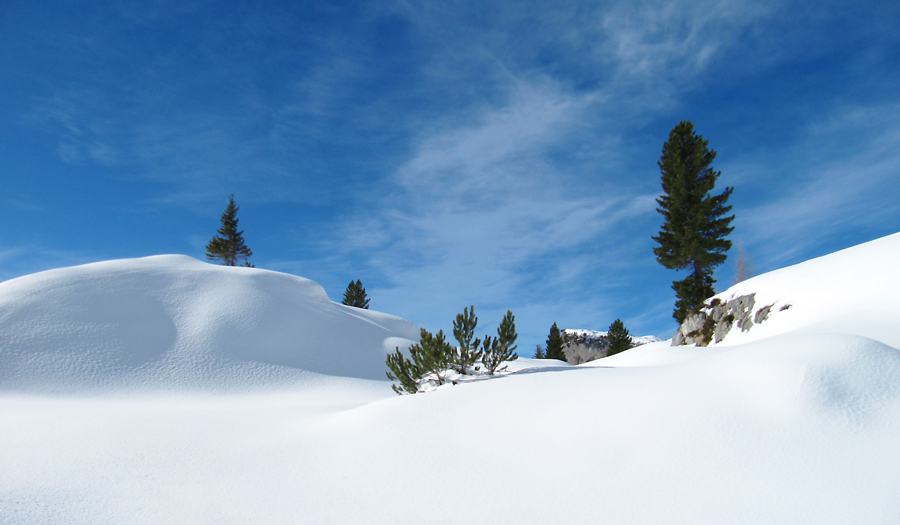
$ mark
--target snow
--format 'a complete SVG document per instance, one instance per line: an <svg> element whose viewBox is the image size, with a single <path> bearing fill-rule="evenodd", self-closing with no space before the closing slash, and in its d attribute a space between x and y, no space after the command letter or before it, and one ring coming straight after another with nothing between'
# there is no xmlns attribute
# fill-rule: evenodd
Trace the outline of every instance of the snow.
<svg viewBox="0 0 900 525"><path fill-rule="evenodd" d="M112 261L42 272L0 284L0 387L42 391L65 391L107 387L205 389L289 384L313 373L383 380L385 355L397 346L404 348L418 338L418 327L403 319L378 312L353 308L331 302L322 288L313 281L267 270L215 266L178 254Z"/></svg>
<svg viewBox="0 0 900 525"><path fill-rule="evenodd" d="M385 353L394 341L407 341L416 327L395 317L337 306L311 281L272 272L215 267L176 255L119 261L46 272L0 284L0 473L0 523L394 523L401 521L444 523L900 523L900 450L900 328L893 304L900 293L900 279L891 264L900 256L900 234L742 282L722 295L757 293L757 307L779 300L793 305L762 324L708 348L671 347L669 342L651 343L580 366L522 358L510 364L510 374L399 398L383 378Z"/></svg>
<svg viewBox="0 0 900 525"><path fill-rule="evenodd" d="M744 333L734 328L720 345L740 344L790 332L854 334L875 339L896 348L900 348L900 332L897 328L898 301L900 297L900 280L897 275L897 259L900 234L895 234L744 281L716 296L723 300L755 292L756 308L768 305L774 305L770 319ZM787 310L781 311L784 305L790 305Z"/></svg>

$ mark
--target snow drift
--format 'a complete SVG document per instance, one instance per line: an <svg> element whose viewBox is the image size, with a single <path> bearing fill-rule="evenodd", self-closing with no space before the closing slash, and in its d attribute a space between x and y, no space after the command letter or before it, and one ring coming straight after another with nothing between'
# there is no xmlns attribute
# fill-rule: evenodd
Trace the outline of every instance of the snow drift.
<svg viewBox="0 0 900 525"><path fill-rule="evenodd" d="M444 523L900 524L900 450L900 323L894 305L900 294L900 276L893 269L900 255L900 235L895 235L752 279L721 295L756 293L761 306L780 301L793 305L746 332L735 331L711 347L671 347L668 342L651 343L579 366L520 358L510 375L444 386L431 393L397 397L385 382L317 375L314 387L216 394L149 391L81 396L20 395L13 374L4 371L0 413L0 523L395 523L402 519ZM3 339L18 351L1 350L4 361L34 380L57 381L51 370L28 363L68 359L67 378L132 375L170 363L190 377L216 368L244 374L250 365L359 374L331 354L293 352L297 341L337 340L333 330L370 334L367 345L348 345L362 360L373 354L374 376L383 373L386 341L415 335L412 325L387 315L347 310L330 302L313 282L266 272L212 267L183 257L107 263L113 272L93 265L39 274L0 285ZM299 327L284 327L304 314L312 320ZM91 358L78 362L76 348Z"/></svg>
<svg viewBox="0 0 900 525"><path fill-rule="evenodd" d="M418 329L411 323L394 316L332 303L317 282L267 270L216 266L177 254L136 259L111 261L43 272L0 283L0 389L60 390L102 386L225 387L243 385L271 385L314 373L384 380L385 354L418 338Z"/></svg>

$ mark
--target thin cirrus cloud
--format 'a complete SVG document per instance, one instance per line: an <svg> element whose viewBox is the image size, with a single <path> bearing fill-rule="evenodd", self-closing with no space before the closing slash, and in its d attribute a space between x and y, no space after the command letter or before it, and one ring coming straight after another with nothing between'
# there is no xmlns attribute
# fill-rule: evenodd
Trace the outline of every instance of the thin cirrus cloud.
<svg viewBox="0 0 900 525"><path fill-rule="evenodd" d="M416 318L425 325L442 326L462 307L471 303L483 306L489 315L497 317L515 304L544 319L559 307L538 306L548 298L555 305L557 293L566 291L598 269L594 253L585 254L585 245L598 244L601 236L639 215L652 212L656 202L645 194L595 196L577 190L578 182L558 172L546 157L547 150L557 146L577 128L590 97L565 95L551 86L518 85L505 108L487 111L470 124L444 130L421 139L411 158L394 173L393 190L385 197L372 229L373 217L365 216L365 226L352 220L346 227L352 232L377 231L381 244L373 247L373 236L357 235L362 245L349 244L355 258L367 252L372 268L384 277L382 287L374 291L390 311ZM605 251L609 258L621 257L613 246ZM604 303L604 297L596 297L591 313ZM428 305L428 315L421 314L422 305Z"/></svg>
<svg viewBox="0 0 900 525"><path fill-rule="evenodd" d="M556 313L567 310L553 297L569 293L575 303L585 283L606 272L606 280L618 280L614 269L597 260L647 259L646 247L636 242L603 243L604 236L618 239L622 232L634 232L632 223L654 217L656 197L643 185L623 185L614 193L600 193L603 180L585 181L574 177L553 158L553 151L567 140L578 141L578 133L604 117L611 123L653 109L623 97L622 92L635 89L635 83L648 85L636 90L641 97L655 98L660 91L677 91L677 86L657 86L652 74L674 68L700 68L717 46L695 44L698 33L717 19L706 15L696 28L683 16L672 21L646 6L635 13L626 6L604 17L594 12L587 18L600 24L596 27L581 27L581 35L571 35L563 45L579 47L588 36L606 32L599 48L614 51L605 55L598 49L584 58L599 63L612 59L618 68L603 85L591 90L572 90L540 76L515 76L504 63L496 63L494 96L506 104L485 109L464 123L455 122L415 139L416 148L390 181L396 186L385 201L378 231L392 233L370 262L385 278L384 287L376 291L397 311L421 319L423 324L445 324L452 311L470 303L488 304L499 315L506 304L519 304L543 324ZM622 290L605 290L592 283L593 298L579 306L572 322L593 323ZM491 34L475 38L469 63L496 60L507 51L489 47L499 39ZM436 300L447 304L432 316L412 315L417 306ZM418 22L430 29L437 15L429 10ZM571 12L551 15L558 20L572 20ZM730 20L738 17L734 10L726 13ZM555 36L536 34L536 41ZM373 250L367 237L365 251ZM464 50L451 51L457 57Z"/></svg>
<svg viewBox="0 0 900 525"><path fill-rule="evenodd" d="M785 264L797 262L801 254L823 254L828 238L839 238L855 231L871 231L873 236L892 232L900 220L900 216L893 197L900 188L900 128L894 116L900 113L900 106L894 103L865 106L838 107L806 128L802 136L786 154L790 158L776 159L777 175L789 181L776 186L758 189L768 195L764 202L748 205L738 219L752 242L759 247L758 253L765 262L765 269L773 269ZM757 166L756 172L762 174L767 170L764 166ZM771 177L766 177L767 184L775 184Z"/></svg>
<svg viewBox="0 0 900 525"><path fill-rule="evenodd" d="M444 327L463 306L474 303L488 319L513 308L532 340L543 340L549 325L604 329L617 316L637 332L665 334L670 331L671 283L676 273L663 271L653 258L651 237L658 229L659 151L669 129L680 120L692 120L717 151L723 185L733 185L737 231L759 270L769 269L882 233L897 217L888 198L898 171L897 95L893 95L888 23L873 33L841 19L864 20L866 8L841 7L837 1L815 12L798 2L733 0L501 2L399 0L368 5L334 2L315 5L279 3L259 7L161 1L84 9L29 27L40 14L24 17L15 35L26 55L7 74L40 79L34 92L14 100L37 143L53 145L30 156L54 156L62 165L57 183L98 171L115 182L133 182L143 202L122 202L120 209L146 208L185 225L181 244L147 245L150 252L200 249L227 195L236 193L258 266L290 271L319 280L335 298L350 279L362 278L375 299L373 307L405 316L428 328ZM130 226L122 214L94 221L135 228L134 239L150 219L140 215ZM54 208L23 190L9 199ZM118 257L117 247L99 244L93 252ZM824 233L846 235L840 242L816 242ZM62 73L34 67L47 57ZM97 229L81 246L105 236ZM730 268L724 265L719 282L727 282ZM883 92L880 101L866 94L877 89Z"/></svg>

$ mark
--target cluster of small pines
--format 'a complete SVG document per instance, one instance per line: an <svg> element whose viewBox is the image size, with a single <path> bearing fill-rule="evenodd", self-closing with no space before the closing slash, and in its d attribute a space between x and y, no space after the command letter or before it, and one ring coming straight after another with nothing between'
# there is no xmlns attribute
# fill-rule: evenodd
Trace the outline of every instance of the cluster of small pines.
<svg viewBox="0 0 900 525"><path fill-rule="evenodd" d="M497 330L497 337L485 336L483 340L474 337L477 320L473 307L465 308L463 313L457 315L453 325L453 335L459 345L454 346L447 342L442 329L435 335L424 329L420 329L420 341L410 346L408 350L410 358L406 358L398 347L395 352L388 355L386 361L389 371L385 373L391 381L395 381L400 384L391 386L397 394L420 392L420 388L428 381L433 381L438 385L445 384L447 371L452 371L464 375L479 373L494 374L506 368L501 363L517 360L518 356L515 352L517 335L515 325L515 319L511 311L507 311Z"/></svg>

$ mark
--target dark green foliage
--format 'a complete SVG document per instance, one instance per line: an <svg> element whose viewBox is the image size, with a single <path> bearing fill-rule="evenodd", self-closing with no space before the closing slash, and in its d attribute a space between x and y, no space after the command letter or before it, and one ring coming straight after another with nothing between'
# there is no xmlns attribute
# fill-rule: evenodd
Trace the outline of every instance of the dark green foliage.
<svg viewBox="0 0 900 525"><path fill-rule="evenodd" d="M657 260L668 269L691 269L691 274L685 279L672 284L678 298L673 316L680 324L692 312L697 311L705 299L714 295L713 268L726 260L726 253L732 243L724 238L734 230L730 225L735 216L724 216L732 207L725 205L734 188L729 187L716 197L710 194L720 173L713 170L711 165L717 153L707 148L708 142L694 132L692 122L681 121L670 133L669 140L664 144L661 158L658 164L661 170L664 195L657 199L657 211L664 215L665 221L658 236L652 238L660 245L653 250Z"/></svg>
<svg viewBox="0 0 900 525"><path fill-rule="evenodd" d="M368 309L369 305L369 299L367 296L366 291L361 282L361 280L354 281L356 282L350 281L343 297L342 304L353 307L364 309Z"/></svg>
<svg viewBox="0 0 900 525"><path fill-rule="evenodd" d="M473 366L482 356L482 351L478 350L481 341L473 336L478 320L474 313L474 305L469 308L465 308L463 314L458 314L453 324L453 334L459 345L451 368L462 374L468 374Z"/></svg>
<svg viewBox="0 0 900 525"><path fill-rule="evenodd" d="M519 356L513 351L518 347L514 345L517 338L514 317L511 311L508 311L497 330L498 336L492 340L490 336L486 336L483 346L482 353L482 361L487 372L492 375L499 370L499 365L505 361L515 361Z"/></svg>
<svg viewBox="0 0 900 525"><path fill-rule="evenodd" d="M439 385L443 384L445 380L442 374L448 369L453 361L455 353L452 346L446 342L444 333L440 330L436 336L424 329L420 329L420 342L410 346L408 351L412 360L405 359L398 347L393 354L388 354L386 362L389 370L386 374L390 380L400 382L400 389L395 385L391 386L396 393L401 394L405 391L411 393L418 392L418 383L428 375L433 375L433 379Z"/></svg>
<svg viewBox="0 0 900 525"><path fill-rule="evenodd" d="M242 236L244 231L238 231L238 221L236 214L239 209L235 204L233 193L229 198L229 203L221 218L222 227L217 230L218 235L213 237L206 247L206 257L210 260L221 259L222 265L231 266L236 266L239 260L244 259L244 266L248 266L252 252L245 244Z"/></svg>
<svg viewBox="0 0 900 525"><path fill-rule="evenodd" d="M557 359L562 361L566 361L566 359L563 348L564 346L562 337L556 323L554 323L551 328L546 344L546 350L544 356L547 359Z"/></svg>
<svg viewBox="0 0 900 525"><path fill-rule="evenodd" d="M423 377L433 373L438 385L443 384L444 380L442 374L451 367L454 357L454 349L445 339L445 335L441 329L435 336L421 328L420 342L411 346L409 350L415 364Z"/></svg>
<svg viewBox="0 0 900 525"><path fill-rule="evenodd" d="M407 359L405 359L398 346L395 352L387 355L387 364L389 371L385 373L390 381L400 381L400 387L392 384L392 388L398 395L402 395L403 391L410 393L418 393L418 385L417 380L419 376L413 364Z"/></svg>
<svg viewBox="0 0 900 525"><path fill-rule="evenodd" d="M634 347L635 345L628 331L620 319L616 319L609 327L607 336L609 343L607 355L613 355Z"/></svg>
<svg viewBox="0 0 900 525"><path fill-rule="evenodd" d="M453 333L460 345L455 348L447 343L443 331L434 335L422 328L420 332L420 342L409 347L410 360L405 357L398 347L395 352L388 355L386 361L389 371L385 373L389 379L401 384L391 386L396 393L417 393L422 382L435 381L439 386L446 381L444 375L449 368L461 374L470 374L478 371L478 366L473 369L474 363L481 359L485 371L490 374L504 370L499 366L505 361L512 361L517 359L515 342L517 338L513 314L509 310L500 325L496 339L488 335L483 342L473 336L477 323L477 318L474 313L474 307L469 307L456 317Z"/></svg>
<svg viewBox="0 0 900 525"><path fill-rule="evenodd" d="M534 356L535 359L542 359L545 357L543 347L539 344L537 344Z"/></svg>

